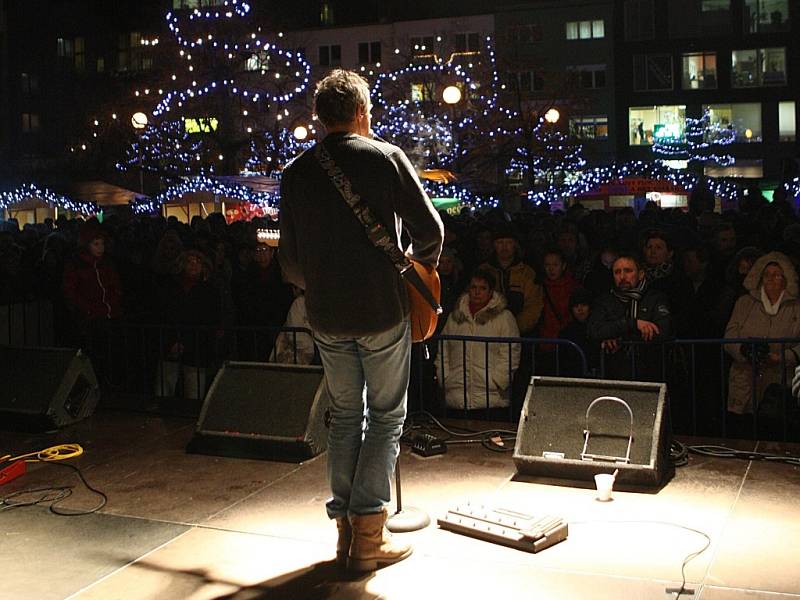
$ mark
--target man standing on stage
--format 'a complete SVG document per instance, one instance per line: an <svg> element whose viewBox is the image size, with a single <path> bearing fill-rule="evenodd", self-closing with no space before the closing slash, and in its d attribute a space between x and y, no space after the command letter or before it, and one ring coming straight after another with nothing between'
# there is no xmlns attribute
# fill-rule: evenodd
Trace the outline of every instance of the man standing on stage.
<svg viewBox="0 0 800 600"><path fill-rule="evenodd" d="M369 571L400 561L411 554L411 547L393 542L385 528L391 483L406 411L411 345L408 298L402 277L385 252L376 247L311 148L286 166L282 178L279 258L287 281L305 289L307 312L324 367L331 417L328 445L328 476L333 497L326 504L328 515L338 523L337 561L357 571ZM356 73L335 69L317 85L313 109L328 133L321 143L350 182L353 188L401 249L400 234L404 230L411 242L407 255L416 260L435 267L443 244L443 226L408 159L398 147L373 139L371 131L371 106L368 83Z"/></svg>

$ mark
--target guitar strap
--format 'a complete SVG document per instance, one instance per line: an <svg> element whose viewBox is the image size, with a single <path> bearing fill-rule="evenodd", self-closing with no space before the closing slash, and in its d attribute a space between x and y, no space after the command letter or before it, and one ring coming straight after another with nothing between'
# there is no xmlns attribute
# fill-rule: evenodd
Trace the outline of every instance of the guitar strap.
<svg viewBox="0 0 800 600"><path fill-rule="evenodd" d="M346 203L350 207L358 221L364 226L367 236L376 247L385 252L393 264L407 282L414 286L437 314L443 313L441 307L420 277L409 258L402 252L387 231L384 225L374 217L367 203L353 190L351 182L336 163L323 143L316 143L314 150L314 155Z"/></svg>

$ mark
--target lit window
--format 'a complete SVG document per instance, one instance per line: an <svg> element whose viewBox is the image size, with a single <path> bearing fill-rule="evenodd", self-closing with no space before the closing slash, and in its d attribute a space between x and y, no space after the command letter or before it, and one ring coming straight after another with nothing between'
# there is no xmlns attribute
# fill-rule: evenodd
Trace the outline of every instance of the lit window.
<svg viewBox="0 0 800 600"><path fill-rule="evenodd" d="M411 83L411 101L417 102L430 101L434 99L434 87L432 83L418 83Z"/></svg>
<svg viewBox="0 0 800 600"><path fill-rule="evenodd" d="M796 141L796 101L783 101L778 103L779 129L779 141Z"/></svg>
<svg viewBox="0 0 800 600"><path fill-rule="evenodd" d="M765 33L789 30L789 11L788 0L744 0L743 14L744 24L744 29L746 33Z"/></svg>
<svg viewBox="0 0 800 600"><path fill-rule="evenodd" d="M716 53L710 52L707 53L689 53L683 55L683 69L682 86L684 90L697 89L717 89Z"/></svg>
<svg viewBox="0 0 800 600"><path fill-rule="evenodd" d="M608 118L604 115L598 116L583 116L570 118L569 125L571 135L579 139L591 140L592 139L603 140L608 139Z"/></svg>
<svg viewBox="0 0 800 600"><path fill-rule="evenodd" d="M661 106L629 107L629 145L633 146L644 145L652 145L656 139L665 139L680 140L684 139L685 127L685 105L659 105Z"/></svg>
<svg viewBox="0 0 800 600"><path fill-rule="evenodd" d="M566 39L570 40L581 39L604 38L604 20L586 20L584 21L579 21L567 22L565 25L566 35Z"/></svg>
<svg viewBox="0 0 800 600"><path fill-rule="evenodd" d="M702 108L709 111L710 124L723 128L728 128L735 131L735 141L742 143L753 143L762 141L762 112L760 103L732 103L730 104L720 104L706 105Z"/></svg>
<svg viewBox="0 0 800 600"><path fill-rule="evenodd" d="M786 84L786 48L762 48L732 51L732 87L737 88L756 87Z"/></svg>

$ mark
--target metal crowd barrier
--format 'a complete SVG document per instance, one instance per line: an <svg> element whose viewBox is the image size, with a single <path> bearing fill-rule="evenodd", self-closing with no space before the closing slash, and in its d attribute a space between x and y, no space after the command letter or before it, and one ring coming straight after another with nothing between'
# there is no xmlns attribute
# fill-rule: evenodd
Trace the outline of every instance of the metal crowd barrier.
<svg viewBox="0 0 800 600"><path fill-rule="evenodd" d="M673 432L705 436L800 441L800 407L790 391L795 355L785 352L797 346L800 355L800 338L679 339L660 342L622 342L615 355L600 353L594 362L574 343L564 339L480 337L441 335L413 347L409 411L425 410L437 415L516 421L532 374L667 382ZM219 327L183 327L127 322L106 322L82 338L82 345L91 358L105 395L121 406L132 401L146 404L154 399L184 398L198 407L217 370L225 360L319 364L310 330L302 328L229 326ZM44 302L0 306L0 343L15 346L60 346L55 330L51 304ZM749 349L751 409L740 415L728 411L729 377L733 358L726 348L740 344ZM446 377L445 368L454 352L460 361L461 383L454 402L453 378ZM490 388L492 367L506 383L499 400ZM766 342L781 348L771 367L759 350ZM487 383L479 390L470 382L469 373ZM175 340L182 343L182 352L171 352ZM444 381L450 384L450 401L445 397ZM281 357L274 352L275 341L280 339ZM479 366L467 361L470 354ZM520 361L515 367L515 351Z"/></svg>

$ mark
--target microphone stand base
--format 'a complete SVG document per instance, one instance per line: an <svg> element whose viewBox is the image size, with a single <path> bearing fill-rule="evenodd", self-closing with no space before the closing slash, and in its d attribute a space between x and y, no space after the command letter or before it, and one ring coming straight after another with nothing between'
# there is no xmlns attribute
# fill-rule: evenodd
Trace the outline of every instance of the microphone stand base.
<svg viewBox="0 0 800 600"><path fill-rule="evenodd" d="M386 528L393 533L399 533L415 531L422 529L428 526L431 521L429 515L422 510L412 507L405 507L389 516L386 523Z"/></svg>

